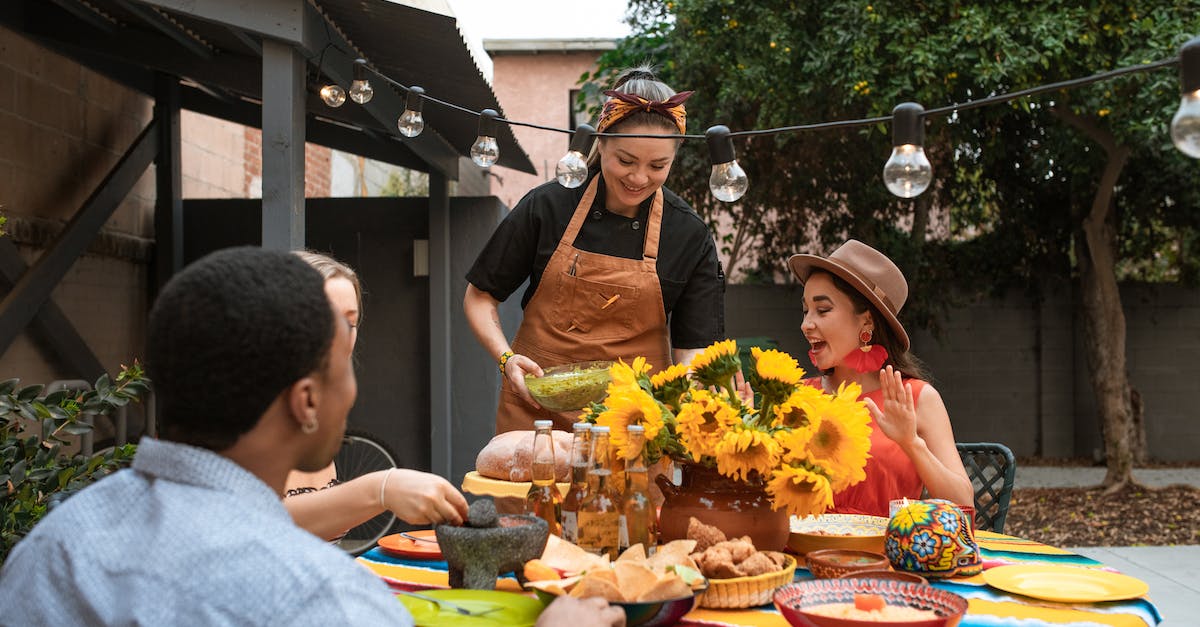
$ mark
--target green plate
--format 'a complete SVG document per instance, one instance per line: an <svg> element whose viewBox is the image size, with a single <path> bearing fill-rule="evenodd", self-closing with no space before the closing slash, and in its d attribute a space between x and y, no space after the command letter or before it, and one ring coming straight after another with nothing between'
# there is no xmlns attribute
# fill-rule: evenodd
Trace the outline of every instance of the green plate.
<svg viewBox="0 0 1200 627"><path fill-rule="evenodd" d="M440 607L435 603L414 597L403 595L396 596L412 615L417 627L447 626L452 627L532 627L545 606L537 599L510 592L486 590L445 589L445 590L420 590L422 595L450 602L474 612L487 612L479 615L468 616L460 614L450 607Z"/></svg>

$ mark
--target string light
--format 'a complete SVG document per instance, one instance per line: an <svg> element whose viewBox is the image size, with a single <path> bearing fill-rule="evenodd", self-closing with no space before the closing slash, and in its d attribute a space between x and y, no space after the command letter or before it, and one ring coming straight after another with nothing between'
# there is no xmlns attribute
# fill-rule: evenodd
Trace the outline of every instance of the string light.
<svg viewBox="0 0 1200 627"><path fill-rule="evenodd" d="M912 198L923 192L932 181L932 170L923 148L923 118L950 114L1048 92L1065 90L1130 74L1146 72L1180 63L1182 102L1171 123L1171 137L1178 149L1191 157L1200 158L1200 36L1183 45L1179 56L1122 68L927 110L915 103L899 104L890 116L835 121L793 126L732 132L725 126L713 126L705 135L683 134L589 133L589 142L599 137L707 139L714 168L709 187L718 199L731 202L741 197L748 187L748 180L734 157L731 139L735 137L866 127L892 122L894 151L884 168L885 186L897 196ZM424 125L414 123L420 116L420 106L426 98L449 108L479 117L479 135L470 152L473 161L481 167L489 167L498 161L499 149L496 140L496 123L571 134L570 130L501 118L494 109L474 110L427 95L420 87L402 85L369 65L363 58L355 62L355 80L351 83L350 98L362 105L374 94L365 74L369 70L390 84L409 93L406 109L397 124L406 136L417 136ZM573 149L580 136L577 128L569 151L556 168L556 177L563 186L572 187L579 169ZM326 89L335 101L338 85L327 85L320 93L329 106L338 107L326 98ZM413 135L408 135L404 128L414 129Z"/></svg>
<svg viewBox="0 0 1200 627"><path fill-rule="evenodd" d="M480 167L487 168L495 164L499 156L499 148L495 138L498 113L492 109L484 109L479 113L478 136L470 151L473 162Z"/></svg>
<svg viewBox="0 0 1200 627"><path fill-rule="evenodd" d="M587 124L580 124L576 128L567 153L556 164L556 179L565 188L577 188L586 181L588 174L588 168L585 155L589 153L595 140L595 129Z"/></svg>
<svg viewBox="0 0 1200 627"><path fill-rule="evenodd" d="M1181 103L1172 120L1170 129L1172 140L1178 150L1191 157L1200 159L1200 36L1190 40L1181 47L1180 60Z"/></svg>
<svg viewBox="0 0 1200 627"><path fill-rule="evenodd" d="M418 86L409 87L405 110L399 118L397 123L399 131L405 136L411 138L420 135L424 128L424 121L422 113L424 89Z"/></svg>
<svg viewBox="0 0 1200 627"><path fill-rule="evenodd" d="M320 96L325 104L332 108L337 108L343 105L346 99L346 94L345 90L335 83L322 86L319 92Z"/></svg>
<svg viewBox="0 0 1200 627"><path fill-rule="evenodd" d="M367 63L365 59L359 58L354 61L354 71L349 93L351 99L358 104L363 105L370 101L373 97L374 91L369 81L366 77L366 73Z"/></svg>
<svg viewBox="0 0 1200 627"><path fill-rule="evenodd" d="M726 202L732 202L741 198L747 191L749 182L745 172L737 163L729 128L723 125L718 125L709 128L705 133L712 167L709 183L710 190L717 199Z"/></svg>
<svg viewBox="0 0 1200 627"><path fill-rule="evenodd" d="M902 198L913 198L925 191L932 181L932 169L923 149L924 136L923 107L916 103L906 102L896 106L893 110L892 118L893 136L893 150L883 169L884 184L891 193Z"/></svg>

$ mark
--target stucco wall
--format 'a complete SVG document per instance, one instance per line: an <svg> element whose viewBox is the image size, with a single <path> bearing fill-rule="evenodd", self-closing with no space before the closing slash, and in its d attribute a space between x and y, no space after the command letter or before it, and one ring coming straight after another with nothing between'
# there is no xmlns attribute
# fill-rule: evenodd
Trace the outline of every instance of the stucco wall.
<svg viewBox="0 0 1200 627"><path fill-rule="evenodd" d="M599 52L544 52L536 54L503 54L494 57L494 91L508 119L551 126L567 129L570 113L569 91L577 87L576 83L583 72L593 70ZM538 172L532 175L501 167L493 168L495 174L491 183L491 194L499 197L504 204L511 207L530 189L554 177L555 165L569 148L570 135L514 125L513 131L519 143L525 148Z"/></svg>

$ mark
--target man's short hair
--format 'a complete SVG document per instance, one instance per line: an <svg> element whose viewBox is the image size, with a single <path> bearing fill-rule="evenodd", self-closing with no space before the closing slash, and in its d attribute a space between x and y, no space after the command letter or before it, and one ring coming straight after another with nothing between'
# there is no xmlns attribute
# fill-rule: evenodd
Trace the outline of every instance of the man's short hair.
<svg viewBox="0 0 1200 627"><path fill-rule="evenodd" d="M325 367L336 327L321 275L294 254L251 247L223 249L192 263L167 283L150 313L146 372L153 381L161 410L163 438L218 451L233 445L240 436L253 428L277 395L301 378Z"/></svg>

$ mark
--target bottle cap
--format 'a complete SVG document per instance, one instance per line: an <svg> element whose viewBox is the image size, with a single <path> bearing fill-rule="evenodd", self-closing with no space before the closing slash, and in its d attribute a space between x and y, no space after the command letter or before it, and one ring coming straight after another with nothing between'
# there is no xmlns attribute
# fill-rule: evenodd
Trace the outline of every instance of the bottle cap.
<svg viewBox="0 0 1200 627"><path fill-rule="evenodd" d="M535 420L534 425L535 429L551 428L554 423L550 420Z"/></svg>

